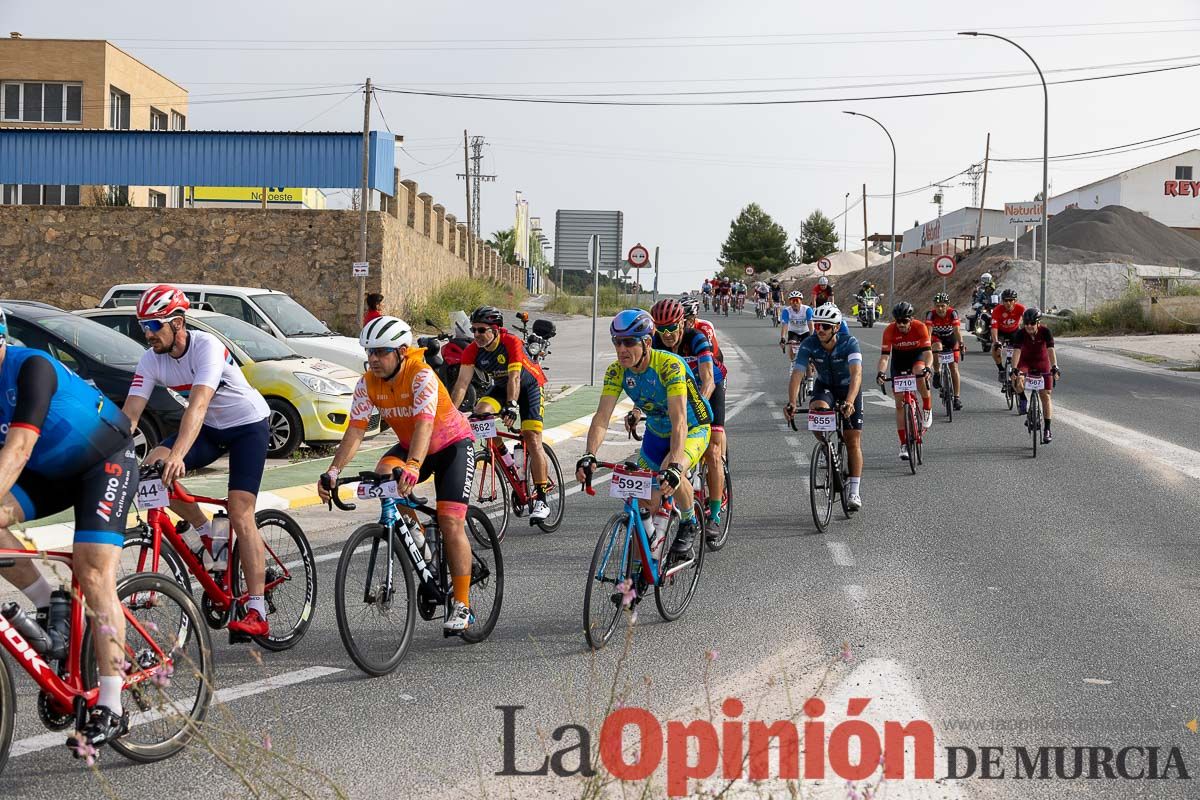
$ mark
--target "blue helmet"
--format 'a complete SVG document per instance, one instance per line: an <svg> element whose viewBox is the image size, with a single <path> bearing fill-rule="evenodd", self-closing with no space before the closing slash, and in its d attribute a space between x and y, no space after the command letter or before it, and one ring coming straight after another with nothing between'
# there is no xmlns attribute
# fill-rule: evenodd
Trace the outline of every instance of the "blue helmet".
<svg viewBox="0 0 1200 800"><path fill-rule="evenodd" d="M648 338L654 334L654 324L649 313L641 309L629 309L620 312L615 316L610 326L610 335L614 338Z"/></svg>

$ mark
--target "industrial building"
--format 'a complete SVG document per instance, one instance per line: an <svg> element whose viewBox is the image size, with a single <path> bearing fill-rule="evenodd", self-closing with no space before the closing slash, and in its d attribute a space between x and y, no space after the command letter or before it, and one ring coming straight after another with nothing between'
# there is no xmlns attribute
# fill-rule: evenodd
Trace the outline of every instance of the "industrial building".
<svg viewBox="0 0 1200 800"><path fill-rule="evenodd" d="M978 231L985 245L1013 237L1013 228L1007 224L1007 218L1004 211L999 209L983 209L982 228L980 232L980 209L976 207L965 207L944 214L926 223L917 225L905 231L901 242L900 253L921 251L931 253L951 253L973 246Z"/></svg>

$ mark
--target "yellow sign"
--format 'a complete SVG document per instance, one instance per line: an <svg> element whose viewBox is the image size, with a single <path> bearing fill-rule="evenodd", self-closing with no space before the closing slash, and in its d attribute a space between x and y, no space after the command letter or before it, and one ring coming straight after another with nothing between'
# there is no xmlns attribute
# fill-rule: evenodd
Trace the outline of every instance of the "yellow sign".
<svg viewBox="0 0 1200 800"><path fill-rule="evenodd" d="M192 189L194 201L221 202L235 202L262 203L263 187L203 187L197 186ZM303 204L305 198L305 189L301 188L277 187L267 187L267 202Z"/></svg>

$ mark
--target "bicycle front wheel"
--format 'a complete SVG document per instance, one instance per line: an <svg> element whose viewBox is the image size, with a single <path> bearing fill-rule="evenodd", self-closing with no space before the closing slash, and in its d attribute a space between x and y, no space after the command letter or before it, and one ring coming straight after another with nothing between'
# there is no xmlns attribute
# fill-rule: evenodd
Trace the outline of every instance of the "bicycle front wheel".
<svg viewBox="0 0 1200 800"><path fill-rule="evenodd" d="M15 694L11 672L6 660L0 657L0 773L1 775L6 764L11 745L15 724Z"/></svg>
<svg viewBox="0 0 1200 800"><path fill-rule="evenodd" d="M340 638L350 658L362 670L373 677L388 674L398 666L410 645L415 627L416 608L414 580L411 564L401 553L402 542L381 524L370 523L355 530L344 545L336 568L335 585L335 611ZM391 542L391 564L387 563L389 537Z"/></svg>
<svg viewBox="0 0 1200 800"><path fill-rule="evenodd" d="M631 579L632 572L630 566L632 543L627 534L629 518L625 513L617 513L610 518L603 528L594 551L585 588L583 623L585 636L592 650L602 649L612 636L624 605L624 596L619 586L625 579Z"/></svg>
<svg viewBox="0 0 1200 800"><path fill-rule="evenodd" d="M547 466L547 472L550 483L546 490L546 502L550 511L549 516L543 520L535 520L536 524L543 532L550 533L556 531L561 524L565 513L565 496L563 476L559 461L551 446L543 443L542 447L545 454ZM529 487L531 494L535 489L531 479Z"/></svg>
<svg viewBox="0 0 1200 800"><path fill-rule="evenodd" d="M280 651L289 649L302 639L308 629L315 608L317 583L315 559L308 541L300 525L286 512L274 508L256 511L255 519L264 547L264 595L270 631L267 635L252 637L255 643L267 650ZM245 577L239 556L240 542L235 539L230 558L236 569L231 577L232 593L236 598L244 591Z"/></svg>
<svg viewBox="0 0 1200 800"><path fill-rule="evenodd" d="M1037 453L1042 424L1042 414L1040 396L1038 392L1035 391L1030 393L1029 404L1028 425L1030 429L1033 451L1033 457L1037 458Z"/></svg>
<svg viewBox="0 0 1200 800"><path fill-rule="evenodd" d="M942 397L948 421L953 421L953 405L952 401L953 395L953 386L951 370L948 366L943 366L941 375L942 391Z"/></svg>
<svg viewBox="0 0 1200 800"><path fill-rule="evenodd" d="M706 549L705 544L705 520L703 514L697 514L698 531L692 545L691 558L682 559L678 556L669 554L669 546L673 542L680 520L673 514L665 536L665 543L661 549L668 554L659 562L661 572L658 583L655 587L655 601L660 614L666 621L675 621L686 611L694 595L703 567Z"/></svg>
<svg viewBox="0 0 1200 800"><path fill-rule="evenodd" d="M502 606L504 583L503 560L498 536L489 518L478 508L468 508L466 523L472 537L477 541L484 539L489 541L489 548L472 549L472 568L470 594L470 606L476 621L460 633L460 637L470 643L477 643L487 639L497 623Z"/></svg>
<svg viewBox="0 0 1200 800"><path fill-rule="evenodd" d="M495 469L495 452L484 445L476 450L476 460L470 499L470 504L481 509L493 521L498 540L502 541L507 530L510 516L510 494L505 478ZM481 541L476 540L481 547L490 547L490 540Z"/></svg>
<svg viewBox="0 0 1200 800"><path fill-rule="evenodd" d="M809 485L810 489L810 503L814 523L821 534L826 531L832 515L835 489L831 451L827 443L819 442L814 445L810 459Z"/></svg>
<svg viewBox="0 0 1200 800"><path fill-rule="evenodd" d="M904 415L905 419L906 445L905 444L911 473L915 475L917 466L916 455L916 433L915 404L911 402L906 402Z"/></svg>

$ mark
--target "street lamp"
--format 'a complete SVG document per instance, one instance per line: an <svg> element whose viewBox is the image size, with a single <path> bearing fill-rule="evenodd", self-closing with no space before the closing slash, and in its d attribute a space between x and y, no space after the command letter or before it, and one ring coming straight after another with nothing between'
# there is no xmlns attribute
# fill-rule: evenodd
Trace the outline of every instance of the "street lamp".
<svg viewBox="0 0 1200 800"><path fill-rule="evenodd" d="M848 244L847 238L848 234L848 199L851 193L847 192L845 195L843 221L843 252L847 252Z"/></svg>
<svg viewBox="0 0 1200 800"><path fill-rule="evenodd" d="M893 171L891 217L890 258L890 269L889 296L894 302L895 294L894 284L895 280L895 251L896 247L895 226L896 198L896 168L897 162L894 141L885 126L876 119L868 115L851 111L843 111L848 115L865 117L878 125L887 135L893 151ZM868 244L864 238L864 255Z"/></svg>
<svg viewBox="0 0 1200 800"><path fill-rule="evenodd" d="M1048 246L1048 90L1044 76L1038 64L1026 49L1014 41L1005 37L990 33L973 31L959 32L960 35L975 37L988 37L1002 40L1012 45L1021 51L1033 64L1041 80L1044 94L1044 139L1042 196L1043 210L1041 223L1043 232L1040 285L1040 308L1046 309Z"/></svg>

